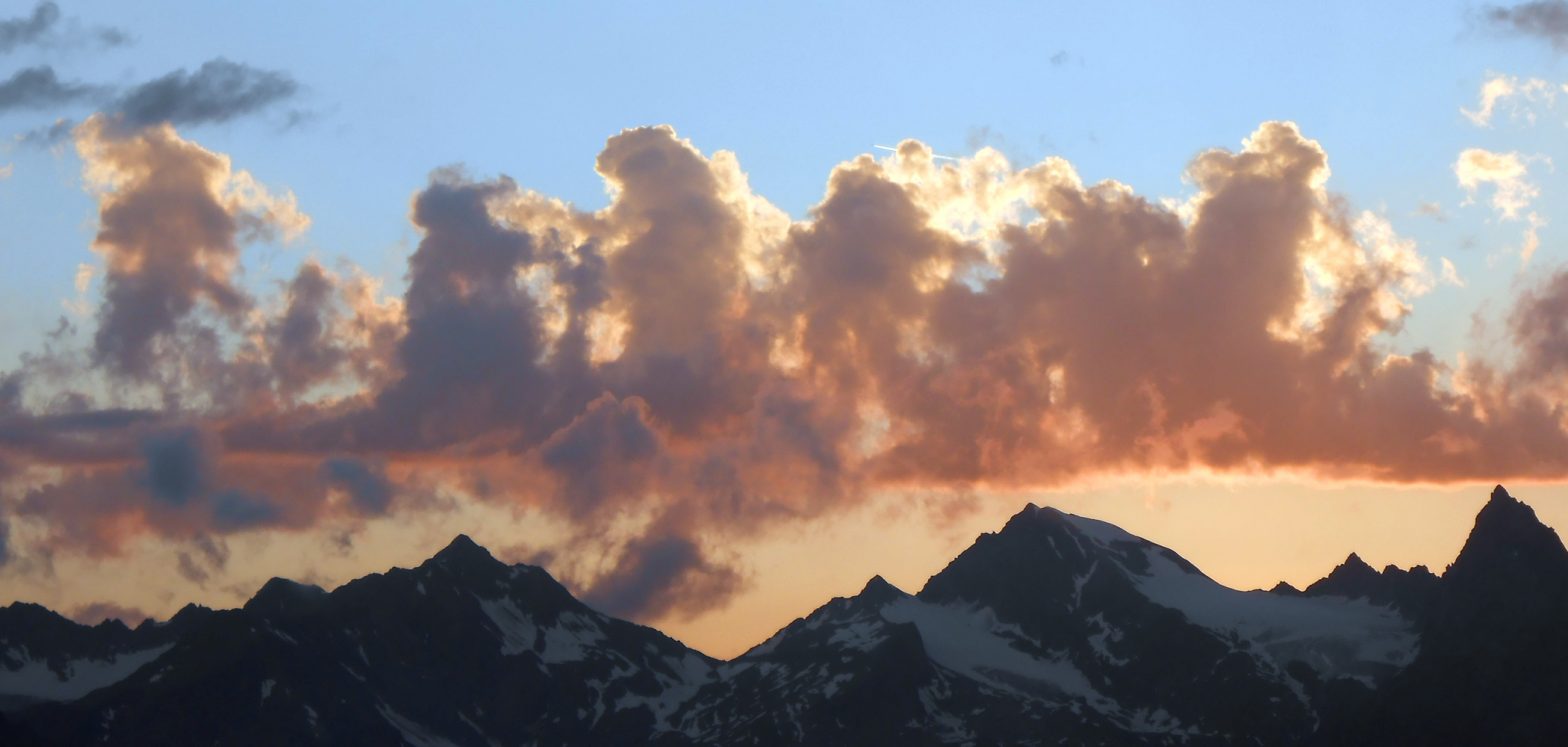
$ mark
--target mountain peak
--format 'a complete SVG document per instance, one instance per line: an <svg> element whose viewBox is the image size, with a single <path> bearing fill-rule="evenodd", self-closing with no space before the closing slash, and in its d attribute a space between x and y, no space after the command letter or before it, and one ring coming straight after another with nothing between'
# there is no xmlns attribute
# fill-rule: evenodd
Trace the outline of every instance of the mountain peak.
<svg viewBox="0 0 1568 747"><path fill-rule="evenodd" d="M257 592L244 606L245 610L263 614L287 617L307 612L318 607L320 602L327 598L327 592L318 586L300 583L279 577L273 577L262 586Z"/></svg>
<svg viewBox="0 0 1568 747"><path fill-rule="evenodd" d="M856 598L879 604L895 601L908 595L887 581L881 575L874 575L865 585Z"/></svg>
<svg viewBox="0 0 1568 747"><path fill-rule="evenodd" d="M447 546L436 554L433 559L452 564L467 565L482 563L487 565L499 562L493 557L489 551L477 543L465 534L458 534Z"/></svg>
<svg viewBox="0 0 1568 747"><path fill-rule="evenodd" d="M1568 553L1555 531L1540 522L1532 508L1509 494L1503 486L1497 485L1477 515L1473 529L1458 557L1450 567L1446 577L1464 582L1469 578L1485 584L1495 583L1499 575L1525 574L1543 577L1560 577L1568 574Z"/></svg>
<svg viewBox="0 0 1568 747"><path fill-rule="evenodd" d="M1004 533L1022 526L1036 525L1043 523L1047 524L1059 522L1065 517L1060 510L1047 506L1039 506L1031 502L1007 521L999 533Z"/></svg>

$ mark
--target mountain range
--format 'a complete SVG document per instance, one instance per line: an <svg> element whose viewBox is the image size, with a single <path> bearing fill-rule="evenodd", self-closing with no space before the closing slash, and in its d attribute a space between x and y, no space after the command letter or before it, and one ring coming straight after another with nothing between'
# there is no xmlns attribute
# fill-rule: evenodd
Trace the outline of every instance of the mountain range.
<svg viewBox="0 0 1568 747"><path fill-rule="evenodd" d="M994 533L984 534L913 595L876 576L855 596L833 599L731 661L713 659L651 628L605 615L584 604L540 567L505 564L463 535L420 566L361 577L332 591L273 578L239 610L186 607L167 622L78 624L37 605L18 602L0 610L0 744L301 744L474 745L1026 745L1563 744L1568 736L1568 554L1557 534L1500 486L1493 491L1458 557L1440 576L1423 567L1373 569L1355 555L1301 591L1283 583L1267 591L1240 591L1221 586L1175 552L1100 521L1029 505Z"/></svg>

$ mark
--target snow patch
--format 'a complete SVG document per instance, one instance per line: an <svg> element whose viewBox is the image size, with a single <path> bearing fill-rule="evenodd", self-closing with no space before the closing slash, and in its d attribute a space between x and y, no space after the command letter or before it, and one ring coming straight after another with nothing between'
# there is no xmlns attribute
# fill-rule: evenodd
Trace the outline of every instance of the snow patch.
<svg viewBox="0 0 1568 747"><path fill-rule="evenodd" d="M59 674L51 669L46 661L33 658L24 646L9 652L7 658L22 663L17 669L0 668L0 694L25 696L30 698L54 701L69 701L124 679L143 666L156 659L171 648L172 644L119 654L107 659L80 658L67 662Z"/></svg>
<svg viewBox="0 0 1568 747"><path fill-rule="evenodd" d="M1391 665L1400 667L1412 661L1419 639L1412 623L1393 610L1357 600L1334 597L1297 597L1233 590L1174 561L1167 551L1105 522L1068 515L1067 520L1082 533L1108 549L1112 542L1132 542L1140 546L1149 566L1144 572L1123 568L1147 598L1157 604L1182 612L1191 622L1231 638L1243 640L1269 656L1280 669L1293 660L1304 660L1327 678L1342 676L1371 676Z"/></svg>
<svg viewBox="0 0 1568 747"><path fill-rule="evenodd" d="M930 604L909 597L883 607L882 616L890 622L916 624L928 655L935 661L948 669L999 688L1028 697L1038 697L1040 689L1059 691L1064 697L1084 699L1098 710L1113 710L1114 703L1099 693L1075 666L1064 658L1039 658L1014 647L1003 634L1011 634L1017 629L998 622L990 609Z"/></svg>

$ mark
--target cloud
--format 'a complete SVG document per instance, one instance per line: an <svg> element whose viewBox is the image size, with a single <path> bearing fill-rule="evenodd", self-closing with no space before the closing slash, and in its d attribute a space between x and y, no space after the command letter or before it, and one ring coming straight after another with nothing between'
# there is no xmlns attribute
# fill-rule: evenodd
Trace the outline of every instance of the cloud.
<svg viewBox="0 0 1568 747"><path fill-rule="evenodd" d="M211 469L208 448L201 443L201 434L193 429L186 428L152 436L142 443L143 466L138 482L156 499L176 507L183 507L205 492L210 479L209 473Z"/></svg>
<svg viewBox="0 0 1568 747"><path fill-rule="evenodd" d="M0 165L0 182L10 178L14 173L14 165L9 163Z"/></svg>
<svg viewBox="0 0 1568 747"><path fill-rule="evenodd" d="M1441 268L1441 274L1440 278L1443 283L1462 288L1466 286L1466 282L1460 275L1456 267L1451 260L1445 257L1440 258Z"/></svg>
<svg viewBox="0 0 1568 747"><path fill-rule="evenodd" d="M1479 148L1469 148L1461 152L1453 167L1460 186L1467 192L1469 202L1473 201L1482 187L1490 186L1494 189L1490 203L1501 218L1511 220L1519 219L1521 213L1539 194L1539 188L1527 179L1530 159L1515 152L1498 153Z"/></svg>
<svg viewBox="0 0 1568 747"><path fill-rule="evenodd" d="M111 105L119 123L132 128L146 127L165 123L180 126L220 123L263 110L293 97L299 90L298 83L284 72L259 69L218 57L205 63L193 73L179 70L139 85L125 92Z"/></svg>
<svg viewBox="0 0 1568 747"><path fill-rule="evenodd" d="M378 515L386 513L392 501L394 489L386 474L384 465L351 458L334 458L322 462L322 473L328 482L345 490L356 507L365 514Z"/></svg>
<svg viewBox="0 0 1568 747"><path fill-rule="evenodd" d="M60 81L52 68L47 65L21 69L0 84L0 112L19 109L45 109L76 101L90 99L101 95L101 89L87 85Z"/></svg>
<svg viewBox="0 0 1568 747"><path fill-rule="evenodd" d="M1418 204L1415 214L1422 216L1429 217L1439 222L1447 222L1447 215L1441 204L1436 202L1424 201Z"/></svg>
<svg viewBox="0 0 1568 747"><path fill-rule="evenodd" d="M44 127L34 128L23 133L16 135L15 139L18 144L49 149L53 149L69 140L76 124L72 119L58 118L51 125Z"/></svg>
<svg viewBox="0 0 1568 747"><path fill-rule="evenodd" d="M713 608L743 585L745 570L713 549L800 520L851 508L876 491L952 492L1060 486L1106 474L1280 471L1393 482L1568 477L1568 428L1561 407L1556 280L1519 296L1504 364L1473 357L1452 364L1399 343L1413 300L1440 282L1463 283L1450 262L1430 262L1380 214L1355 211L1329 188L1329 154L1289 122L1265 122L1237 148L1204 150L1186 168L1193 195L1183 203L1151 200L1112 180L1089 185L1061 158L1016 168L993 149L950 163L911 140L883 159L861 156L832 169L821 201L794 222L752 191L734 153L705 154L667 127L632 128L611 137L594 165L612 195L606 208L588 212L501 178L440 168L412 198L409 218L421 237L395 298L351 266L306 261L275 295L242 292L241 246L254 237L295 235L309 224L287 193L266 188L165 124L124 132L95 116L75 133L99 208L100 306L87 346L32 355L0 388L0 460L15 467L0 482L0 506L29 528L26 552L73 551L108 557L149 536L181 547L180 573L201 584L222 573L226 536L330 527L336 532L431 505L410 490L540 511L562 527L561 546L543 548L604 609L645 618ZM1529 217L1528 158L1477 150L1461 156L1455 172L1472 195L1488 188L1498 214Z"/></svg>
<svg viewBox="0 0 1568 747"><path fill-rule="evenodd" d="M1488 7L1484 12L1484 18L1491 27L1497 30L1522 36L1539 38L1551 44L1554 49L1560 52L1568 51L1568 3L1563 0L1538 0L1509 7Z"/></svg>
<svg viewBox="0 0 1568 747"><path fill-rule="evenodd" d="M41 2L36 6L31 14L23 17L0 20L0 53L9 53L19 47L40 42L60 18L60 11L54 2Z"/></svg>
<svg viewBox="0 0 1568 747"><path fill-rule="evenodd" d="M215 332L198 313L204 309L233 324L240 321L253 303L236 282L240 238L292 237L308 226L308 218L298 211L292 194L272 195L244 172L232 170L227 158L180 139L168 125L153 126L126 135L111 127L102 116L95 116L76 129L76 148L99 201L99 229L93 246L104 258L104 302L99 308L93 360L120 375L143 380L154 377L156 357L181 350L197 355Z"/></svg>
<svg viewBox="0 0 1568 747"><path fill-rule="evenodd" d="M1489 127L1496 110L1503 105L1508 105L1511 117L1522 118L1532 125L1537 121L1535 112L1523 104L1543 104L1550 108L1555 102L1557 88L1543 79L1520 79L1516 77L1498 74L1491 74L1481 88L1479 106L1474 110L1461 108L1461 113L1477 127Z"/></svg>
<svg viewBox="0 0 1568 747"><path fill-rule="evenodd" d="M115 47L130 43L131 37L122 30L111 27L83 27L74 23L60 24L62 17L56 2L39 2L29 15L0 20L0 54L8 53L25 46L79 43L83 41L89 41L104 47Z"/></svg>
<svg viewBox="0 0 1568 747"><path fill-rule="evenodd" d="M615 616L643 619L658 618L676 609L689 617L719 605L741 588L741 579L734 570L710 562L692 540L673 536L641 540L628 547L622 562L613 574L602 578L585 593L584 601L591 606Z"/></svg>
<svg viewBox="0 0 1568 747"><path fill-rule="evenodd" d="M1530 380L1568 382L1568 270L1560 269L1549 276L1537 286L1527 290L1516 305L1509 318L1510 329L1521 353L1521 362L1515 374ZM1568 386L1562 386L1563 394L1568 395Z"/></svg>

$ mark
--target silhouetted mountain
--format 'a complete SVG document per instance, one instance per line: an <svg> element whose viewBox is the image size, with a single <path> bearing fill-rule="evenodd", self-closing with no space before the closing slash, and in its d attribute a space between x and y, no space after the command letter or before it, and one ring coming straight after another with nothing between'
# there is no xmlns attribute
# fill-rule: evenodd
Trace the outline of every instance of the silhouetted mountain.
<svg viewBox="0 0 1568 747"><path fill-rule="evenodd" d="M125 677L169 649L178 638L204 621L212 611L190 604L166 623L145 621L133 630L117 619L108 619L95 626L82 625L35 604L18 602L0 609L0 711L11 711L35 702L72 700Z"/></svg>
<svg viewBox="0 0 1568 747"><path fill-rule="evenodd" d="M1422 635L1420 654L1369 704L1358 710L1342 731L1331 733L1325 743L1394 744L1561 744L1568 739L1568 575L1568 552L1554 531L1537 521L1534 511L1498 486L1481 512L1463 549L1444 575Z"/></svg>
<svg viewBox="0 0 1568 747"><path fill-rule="evenodd" d="M420 566L367 576L330 591L272 578L240 609L215 612L189 607L168 624L80 626L33 604L0 609L0 690L34 703L0 719L0 740L59 744L759 744L1301 744L1546 744L1566 733L1562 702L1568 679L1568 549L1501 487L1480 514L1464 551L1441 579L1421 569L1375 571L1354 555L1306 590L1235 591L1213 581L1174 552L1101 522L1031 505L963 552L913 596L874 576L855 596L834 599L730 662L712 660L655 631L593 611L538 567L505 564L463 535Z"/></svg>
<svg viewBox="0 0 1568 747"><path fill-rule="evenodd" d="M1309 596L1336 596L1351 599L1364 599L1376 605L1389 606L1399 610L1412 620L1422 621L1438 593L1439 579L1424 566L1415 566L1407 571L1392 565L1387 566L1380 572L1367 565L1356 553L1351 553L1343 564L1338 566L1326 577L1310 585L1300 593Z"/></svg>

